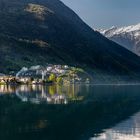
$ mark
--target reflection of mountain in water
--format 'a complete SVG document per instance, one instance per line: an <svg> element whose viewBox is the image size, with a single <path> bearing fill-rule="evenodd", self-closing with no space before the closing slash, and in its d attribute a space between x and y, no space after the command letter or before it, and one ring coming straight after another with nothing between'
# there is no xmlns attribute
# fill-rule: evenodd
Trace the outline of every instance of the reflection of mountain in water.
<svg viewBox="0 0 140 140"><path fill-rule="evenodd" d="M140 112L139 112L137 113L133 116L127 120L122 122L118 124L114 127L110 129L105 130L105 132L101 134L99 134L101 135L95 138L91 138L90 140L140 140Z"/></svg>
<svg viewBox="0 0 140 140"><path fill-rule="evenodd" d="M113 135L120 135L123 140L131 140L126 138L129 133L132 140L137 140L135 135L140 129L133 129L134 127L139 128L139 119L134 118L129 121L125 121L126 124L116 125L119 124L140 110L140 96L139 92L140 86L93 86L75 85L74 94L76 96L73 96L72 87L71 88L68 96L69 87L62 87L60 88L63 94L69 99L70 104L35 104L28 102L23 102L14 94L5 95L0 97L0 139L5 140L10 140L8 139L17 140L53 140L88 140L98 135L103 133L104 134L96 140L113 140L108 138L114 138ZM27 87L29 88L24 87L18 87L19 94L23 96L27 97L31 99L36 98L40 98L42 94L42 87ZM46 89L43 89L45 92L45 96L51 93L50 95L55 95L58 87L54 87L53 92L46 92L50 89L47 86ZM84 96L84 101L80 102L74 99L81 96ZM127 126L126 130L121 126ZM108 130L106 135L103 131ZM136 133L132 133L132 130L134 130ZM108 135L107 139L104 138ZM36 90L33 89L36 88Z"/></svg>

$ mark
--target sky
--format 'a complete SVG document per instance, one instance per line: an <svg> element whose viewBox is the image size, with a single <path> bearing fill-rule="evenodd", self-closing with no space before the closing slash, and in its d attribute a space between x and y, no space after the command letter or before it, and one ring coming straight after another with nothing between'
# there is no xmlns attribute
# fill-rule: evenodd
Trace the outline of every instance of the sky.
<svg viewBox="0 0 140 140"><path fill-rule="evenodd" d="M88 25L95 29L105 29L109 28L113 26L121 27L124 26L133 25L139 23L140 23L140 0L60 0L63 2L69 7L75 11Z"/></svg>

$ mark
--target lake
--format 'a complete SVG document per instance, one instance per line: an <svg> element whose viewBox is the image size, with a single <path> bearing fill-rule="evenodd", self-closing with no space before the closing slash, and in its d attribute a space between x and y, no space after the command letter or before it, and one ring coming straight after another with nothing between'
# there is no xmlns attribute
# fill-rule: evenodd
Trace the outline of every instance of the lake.
<svg viewBox="0 0 140 140"><path fill-rule="evenodd" d="M31 85L11 86L1 85L0 88L0 140L67 140L140 140L140 85L91 85L74 84L70 85L62 85L64 86L56 85L51 86Z"/></svg>

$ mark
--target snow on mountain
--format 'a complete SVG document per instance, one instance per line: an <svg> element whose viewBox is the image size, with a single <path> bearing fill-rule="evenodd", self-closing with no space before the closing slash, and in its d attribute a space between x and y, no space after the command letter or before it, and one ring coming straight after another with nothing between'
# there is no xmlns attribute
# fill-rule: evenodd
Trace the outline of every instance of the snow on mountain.
<svg viewBox="0 0 140 140"><path fill-rule="evenodd" d="M106 37L115 42L123 46L136 54L140 56L140 23L136 25L133 25L119 28L118 27L114 27L114 26L109 29L105 30L99 29L101 30L97 30Z"/></svg>

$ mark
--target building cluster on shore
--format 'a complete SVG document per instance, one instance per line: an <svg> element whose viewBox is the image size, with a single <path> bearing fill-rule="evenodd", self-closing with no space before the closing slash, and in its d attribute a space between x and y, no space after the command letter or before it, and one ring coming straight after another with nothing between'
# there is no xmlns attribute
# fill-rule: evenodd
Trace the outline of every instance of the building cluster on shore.
<svg viewBox="0 0 140 140"><path fill-rule="evenodd" d="M0 84L47 84L45 83L49 84L58 83L60 84L65 83L72 83L81 82L82 80L82 78L78 74L83 72L82 69L77 68L73 67L70 67L66 65L47 65L46 67L38 66L33 66L29 68L27 68L23 67L17 74L13 76L14 75L8 75L0 74Z"/></svg>

